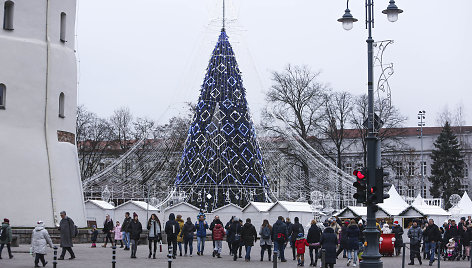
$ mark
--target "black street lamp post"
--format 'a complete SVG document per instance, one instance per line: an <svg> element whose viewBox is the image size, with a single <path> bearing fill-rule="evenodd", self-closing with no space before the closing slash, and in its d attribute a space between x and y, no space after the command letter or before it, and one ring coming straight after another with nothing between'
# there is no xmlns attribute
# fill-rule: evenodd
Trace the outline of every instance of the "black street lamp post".
<svg viewBox="0 0 472 268"><path fill-rule="evenodd" d="M374 115L373 66L373 45L374 41L372 37L372 29L374 26L374 7L373 0L366 0L366 27L368 31L367 45L368 59L368 120L367 122L368 134L366 138L367 148L368 190L376 186L376 169L382 165L377 161L378 147L378 140L376 136L377 128ZM378 234L379 232L376 227L376 213L377 205L370 201L367 201L367 225L364 231L367 245L363 255L363 259L360 263L360 268L380 268L384 266L380 259ZM404 12L396 6L394 0L390 0L389 5L382 13L387 14L388 21L395 22L398 18L398 14ZM349 0L347 0L347 7L343 16L338 21L342 23L344 29L349 30L353 28L353 23L357 21L350 12L349 7Z"/></svg>

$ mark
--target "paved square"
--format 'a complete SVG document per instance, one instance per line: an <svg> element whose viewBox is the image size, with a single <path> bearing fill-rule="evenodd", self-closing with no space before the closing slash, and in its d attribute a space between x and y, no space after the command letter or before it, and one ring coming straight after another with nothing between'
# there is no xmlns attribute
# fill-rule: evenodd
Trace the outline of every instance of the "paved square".
<svg viewBox="0 0 472 268"><path fill-rule="evenodd" d="M181 268L199 267L218 268L234 268L238 267L271 268L272 264L267 261L267 254L264 262L260 262L260 248L258 243L253 247L251 255L251 262L244 262L244 258L233 261L228 251L227 244L224 242L222 259L212 258L211 253L212 242L206 242L204 256L182 257L177 257L172 263L172 267ZM111 267L112 252L112 248L101 248L99 243L97 248L89 248L89 244L80 244L73 247L78 259L72 260L67 260L68 254L65 261L58 261L57 267L78 268ZM168 265L166 254L167 249L167 245L163 245L163 252L158 252L156 260L147 258L148 250L148 245L138 246L137 259L130 259L130 251L125 251L119 248L117 250L117 260L116 267L167 267ZM22 245L18 248L13 248L14 254L14 259L10 260L7 257L6 249L4 249L3 254L4 259L0 260L0 268L9 268L34 267L33 258L29 254L29 245ZM382 258L385 268L396 268L401 267L402 260L401 257L386 257ZM470 267L470 263L466 261L445 262L441 261L441 267L452 268L463 268ZM286 263L278 263L278 267L284 268L289 267L297 267L296 262L291 260L291 248L288 247L285 252L288 260ZM45 259L50 263L45 267L52 267L52 263L53 253L52 249L48 249L48 254ZM346 267L347 259L343 259L341 254L335 267ZM422 267L429 267L427 261L424 261ZM308 252L305 255L306 260L310 260ZM309 267L309 261L306 261L304 266ZM407 248L406 264L409 260ZM410 267L419 267L419 263L414 266L405 266ZM437 267L436 261L432 267ZM196 243L194 243L194 251L196 248Z"/></svg>

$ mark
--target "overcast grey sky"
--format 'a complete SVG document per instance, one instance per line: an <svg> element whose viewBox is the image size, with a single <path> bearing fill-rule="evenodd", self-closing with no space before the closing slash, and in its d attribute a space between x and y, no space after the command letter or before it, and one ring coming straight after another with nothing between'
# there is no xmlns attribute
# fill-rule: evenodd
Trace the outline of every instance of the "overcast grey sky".
<svg viewBox="0 0 472 268"><path fill-rule="evenodd" d="M217 40L221 26L221 0L78 0L78 22L77 29L79 65L79 103L102 116L109 116L117 107L128 106L135 115L151 117L163 123L173 115L179 113L184 102L196 102L211 52ZM357 95L366 93L367 68L364 17L364 0L350 0L351 13L359 20L351 31L344 31L337 20L344 12L346 0L227 0L228 18L227 31L234 49L242 72L249 104L256 122L260 120L260 110L264 103L264 94L271 85L270 72L280 70L287 64L308 65L315 71L321 70L321 81L327 83L335 90L345 90ZM404 10L397 22L391 24L381 12L388 4L388 0L376 0L374 40L394 39L395 43L388 47L384 57L385 61L394 63L395 73L390 80L393 103L409 118L407 126L416 126L416 115L419 109L427 111L427 126L435 125L435 116L447 106L451 110L458 105L463 105L467 124L472 120L472 76L471 25L469 15L472 5L470 0L443 1L431 0L397 0L397 5Z"/></svg>

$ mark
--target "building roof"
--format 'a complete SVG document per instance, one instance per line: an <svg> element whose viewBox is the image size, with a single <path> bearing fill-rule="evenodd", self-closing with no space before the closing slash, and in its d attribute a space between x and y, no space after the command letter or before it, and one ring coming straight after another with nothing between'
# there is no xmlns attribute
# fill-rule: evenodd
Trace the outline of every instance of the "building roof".
<svg viewBox="0 0 472 268"><path fill-rule="evenodd" d="M89 202L103 209L108 210L112 210L116 208L111 204L105 201L101 200L88 200L84 202L86 203Z"/></svg>
<svg viewBox="0 0 472 268"><path fill-rule="evenodd" d="M449 213L440 207L439 206L435 206L427 205L422 197L421 197L419 193L418 195L410 206L400 213L400 215L402 215L406 213L409 209L413 209L420 213L421 215L426 216L435 216L433 215L446 216L451 214Z"/></svg>
<svg viewBox="0 0 472 268"><path fill-rule="evenodd" d="M308 212L312 213L314 211L313 210L309 204L305 202L297 202L281 201L277 201L271 208L271 209L277 205L278 204L280 204L283 208L289 212Z"/></svg>
<svg viewBox="0 0 472 268"><path fill-rule="evenodd" d="M405 210L409 206L404 200L398 193L393 185L387 193L391 196L383 201L385 202L377 205L385 211L385 212L391 216L396 216L398 215Z"/></svg>
<svg viewBox="0 0 472 268"><path fill-rule="evenodd" d="M201 211L200 210L198 207L194 206L193 205L186 202L181 202L166 208L165 211L167 211L179 206L184 205L189 207L197 211Z"/></svg>
<svg viewBox="0 0 472 268"><path fill-rule="evenodd" d="M449 210L448 212L455 216L459 216L457 217L472 215L472 201L468 195L465 191L461 199L458 204L450 209Z"/></svg>
<svg viewBox="0 0 472 268"><path fill-rule="evenodd" d="M212 213L218 212L222 210L224 210L230 207L233 207L237 209L242 210L242 208L234 204L230 203L228 204L223 206L212 211Z"/></svg>
<svg viewBox="0 0 472 268"><path fill-rule="evenodd" d="M254 206L253 207L260 212L267 212L273 207L275 203L257 202L250 202L241 210L244 211L250 206Z"/></svg>
<svg viewBox="0 0 472 268"><path fill-rule="evenodd" d="M122 204L115 208L117 208L117 209L127 204L131 204L130 203L144 210L149 210L156 211L160 210L158 208L151 205L143 201L137 201L131 200Z"/></svg>

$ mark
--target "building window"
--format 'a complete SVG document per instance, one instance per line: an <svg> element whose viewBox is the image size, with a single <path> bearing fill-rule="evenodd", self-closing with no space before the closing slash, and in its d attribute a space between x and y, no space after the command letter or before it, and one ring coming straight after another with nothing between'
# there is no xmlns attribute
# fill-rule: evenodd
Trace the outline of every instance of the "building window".
<svg viewBox="0 0 472 268"><path fill-rule="evenodd" d="M407 193L408 197L415 197L415 190L414 186L408 186L408 191Z"/></svg>
<svg viewBox="0 0 472 268"><path fill-rule="evenodd" d="M62 12L61 14L60 25L60 41L62 42L66 42L66 28L67 24L66 17L66 13Z"/></svg>
<svg viewBox="0 0 472 268"><path fill-rule="evenodd" d="M6 30L11 30L15 29L13 27L14 7L14 2L12 1L6 1L4 5L4 14L3 29Z"/></svg>
<svg viewBox="0 0 472 268"><path fill-rule="evenodd" d="M65 96L63 92L61 92L59 96L59 117L61 118L65 118L64 110L65 102Z"/></svg>
<svg viewBox="0 0 472 268"><path fill-rule="evenodd" d="M395 162L395 172L397 177L402 176L403 176L403 163L401 162Z"/></svg>
<svg viewBox="0 0 472 268"><path fill-rule="evenodd" d="M352 164L349 163L345 165L345 172L348 174L352 174L353 170L352 168Z"/></svg>
<svg viewBox="0 0 472 268"><path fill-rule="evenodd" d="M423 191L422 196L425 197L427 196L427 186L425 186L427 185L423 186Z"/></svg>
<svg viewBox="0 0 472 268"><path fill-rule="evenodd" d="M4 84L0 84L0 109L5 109L6 92L6 86Z"/></svg>
<svg viewBox="0 0 472 268"><path fill-rule="evenodd" d="M403 186L402 185L398 185L398 193L399 195L403 195Z"/></svg>
<svg viewBox="0 0 472 268"><path fill-rule="evenodd" d="M409 162L408 165L408 176L412 177L415 176L415 163L413 162Z"/></svg>
<svg viewBox="0 0 472 268"><path fill-rule="evenodd" d="M427 175L427 165L425 160L422 164L422 168L421 172L422 172L421 174L425 176Z"/></svg>

